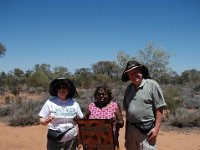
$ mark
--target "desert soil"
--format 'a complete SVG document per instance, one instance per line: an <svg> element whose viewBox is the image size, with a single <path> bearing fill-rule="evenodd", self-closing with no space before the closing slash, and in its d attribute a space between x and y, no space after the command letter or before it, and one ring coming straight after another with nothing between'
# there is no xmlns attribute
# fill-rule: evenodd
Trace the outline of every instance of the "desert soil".
<svg viewBox="0 0 200 150"><path fill-rule="evenodd" d="M11 127L6 125L2 123L0 123L0 149L3 150L9 150L13 149L18 150L45 150L46 148L46 135L47 127L39 125L34 126L20 127ZM157 143L158 149L159 150L200 150L200 131L198 130L186 131L188 132L182 131L173 131L161 130L159 134ZM121 150L125 150L124 145L124 128L122 128L120 132L120 146Z"/></svg>
<svg viewBox="0 0 200 150"><path fill-rule="evenodd" d="M38 125L34 126L18 127L12 127L8 126L5 124L0 122L0 150L13 150L11 149L20 150L45 150L46 148L46 138L47 128L46 126ZM160 132L157 140L157 144L158 150L200 150L200 129L184 130L170 130L166 130L164 127ZM119 139L120 143L120 150L125 150L124 145L124 132L125 128L120 129L120 135ZM26 95L21 94L21 96L23 96L27 99L31 100L40 99L42 98L42 96L38 97L38 95L29 95L29 97ZM5 95L2 97L0 94L0 105L4 105ZM12 99L12 95L8 95L11 97Z"/></svg>

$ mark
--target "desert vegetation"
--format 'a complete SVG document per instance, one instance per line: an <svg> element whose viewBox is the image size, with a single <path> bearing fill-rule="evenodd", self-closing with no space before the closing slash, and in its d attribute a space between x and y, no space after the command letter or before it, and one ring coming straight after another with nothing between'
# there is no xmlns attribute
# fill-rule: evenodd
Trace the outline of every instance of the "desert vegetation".
<svg viewBox="0 0 200 150"><path fill-rule="evenodd" d="M149 42L144 49L138 51L137 56L131 56L121 51L118 52L116 60L110 61L100 61L91 65L91 68L84 68L76 69L74 73L69 72L67 68L63 66L59 66L52 69L49 64L36 64L33 70L24 71L19 68L16 68L12 71L5 73L4 71L0 72L0 117L2 121L12 126L22 126L38 124L38 113L46 99L50 97L48 93L48 85L54 78L65 77L72 79L75 83L77 87L79 95L77 99L84 113L88 103L93 101L93 93L96 86L103 84L108 84L112 89L114 100L118 102L122 107L122 101L125 89L128 83L123 83L121 80L121 75L127 61L132 59L136 59L146 65L149 69L152 78L156 80L161 85L167 105L164 122L169 125L181 128L188 127L200 127L200 71L193 69L183 71L180 75L175 71L168 67L170 60L170 54L163 49L155 48L153 44ZM36 98L30 98L31 95L40 95ZM1 55L5 53L5 48L2 47L3 50Z"/></svg>

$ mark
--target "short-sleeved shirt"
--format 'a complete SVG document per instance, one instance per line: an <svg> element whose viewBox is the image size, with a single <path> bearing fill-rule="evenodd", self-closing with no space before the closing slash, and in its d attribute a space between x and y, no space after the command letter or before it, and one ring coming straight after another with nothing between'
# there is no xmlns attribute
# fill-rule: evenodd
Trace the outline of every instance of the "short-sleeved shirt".
<svg viewBox="0 0 200 150"><path fill-rule="evenodd" d="M149 79L143 79L140 86L136 89L135 86L131 83L127 88L125 92L124 100L123 101L123 105L126 111L126 117L129 122L134 123L144 122L146 121L155 120L155 113L158 108L166 106L166 105L161 88L157 82L153 80Z"/></svg>
<svg viewBox="0 0 200 150"><path fill-rule="evenodd" d="M93 102L90 104L89 104L88 108L90 112L89 120L90 119L110 119L115 117L115 115L117 107L118 107L116 102L111 101L111 103L107 106L102 108L96 107L95 103Z"/></svg>
<svg viewBox="0 0 200 150"><path fill-rule="evenodd" d="M49 115L55 118L48 124L48 127L49 129L65 131L66 130L71 129L69 132L70 136L66 134L65 138L64 136L62 140L63 141L67 141L71 139L78 134L77 133L75 126L75 123L73 119L76 116L83 118L83 114L81 110L79 105L74 99L70 98L64 101L61 101L58 97L54 97L52 98L47 100L43 106L39 113L39 116L45 118L49 116Z"/></svg>

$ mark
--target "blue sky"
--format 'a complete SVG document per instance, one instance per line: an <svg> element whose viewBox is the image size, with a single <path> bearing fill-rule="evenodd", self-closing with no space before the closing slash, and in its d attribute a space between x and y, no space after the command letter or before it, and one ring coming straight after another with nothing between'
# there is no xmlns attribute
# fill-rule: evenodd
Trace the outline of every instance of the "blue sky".
<svg viewBox="0 0 200 150"><path fill-rule="evenodd" d="M171 54L170 62L169 66L179 74L186 69L195 69L200 70L200 1L198 0L0 0L0 42L6 46L7 50L6 55L0 58L0 71L10 72L15 68L19 68L25 71L29 69L33 69L36 64L49 64L53 68L57 66L63 66L67 68L73 73L75 69L86 67L90 68L93 63L104 60L116 60L118 52L122 50L131 56L135 56L137 51L145 48L146 44L152 42L156 48L162 48Z"/></svg>

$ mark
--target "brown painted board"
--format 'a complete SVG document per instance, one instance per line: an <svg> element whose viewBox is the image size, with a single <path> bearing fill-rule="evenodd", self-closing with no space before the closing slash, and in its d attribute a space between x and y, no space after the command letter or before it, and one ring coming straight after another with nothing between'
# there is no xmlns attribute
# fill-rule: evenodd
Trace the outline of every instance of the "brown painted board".
<svg viewBox="0 0 200 150"><path fill-rule="evenodd" d="M113 133L113 127L111 122L110 119L80 119L78 122L79 130L82 143L83 147L84 150L115 150L114 146Z"/></svg>

